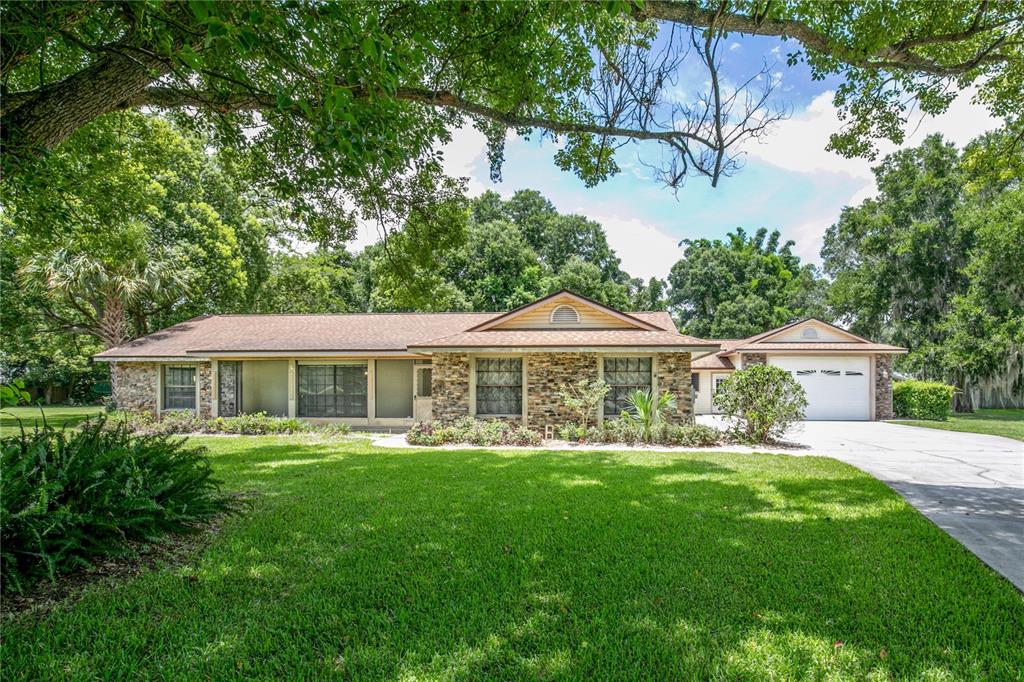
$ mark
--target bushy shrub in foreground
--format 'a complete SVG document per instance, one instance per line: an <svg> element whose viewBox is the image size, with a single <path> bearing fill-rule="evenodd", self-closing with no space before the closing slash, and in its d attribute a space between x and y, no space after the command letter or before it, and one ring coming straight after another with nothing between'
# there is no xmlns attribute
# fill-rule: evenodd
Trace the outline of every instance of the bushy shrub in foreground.
<svg viewBox="0 0 1024 682"><path fill-rule="evenodd" d="M112 426L119 423L126 423L131 430L140 434L191 434L196 433L215 434L262 435L290 434L312 432L329 435L343 435L350 431L348 424L315 424L292 418L274 417L262 412L243 414L233 417L219 417L204 419L189 411L169 412L163 413L158 419L147 413L125 411L112 413L107 423Z"/></svg>
<svg viewBox="0 0 1024 682"><path fill-rule="evenodd" d="M948 419L952 406L952 400L955 387L941 383L913 380L903 380L893 383L893 411L895 416L903 418L944 421Z"/></svg>
<svg viewBox="0 0 1024 682"><path fill-rule="evenodd" d="M162 435L137 435L124 422L110 427L100 418L77 430L42 427L0 439L0 577L5 591L21 591L34 580L89 566L92 559L124 552L131 541L151 541L166 533L185 530L231 507L229 499L220 493L219 482L213 478L205 448L189 445L186 440Z"/></svg>
<svg viewBox="0 0 1024 682"><path fill-rule="evenodd" d="M759 364L734 372L719 388L714 397L714 403L731 423L729 431L733 438L742 443L760 444L780 439L791 426L804 418L807 401L804 389L789 372L781 368L764 364Z"/></svg>
<svg viewBox="0 0 1024 682"><path fill-rule="evenodd" d="M450 423L435 421L416 423L406 434L406 441L413 445L435 446L439 445L459 443L487 446L503 445L534 446L540 444L541 438L537 433L523 426L500 420L478 420L471 417L462 417Z"/></svg>

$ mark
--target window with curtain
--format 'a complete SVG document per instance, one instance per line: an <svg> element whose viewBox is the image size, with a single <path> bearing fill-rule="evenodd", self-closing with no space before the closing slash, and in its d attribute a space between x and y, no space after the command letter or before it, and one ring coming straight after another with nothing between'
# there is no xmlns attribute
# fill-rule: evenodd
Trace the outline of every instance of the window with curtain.
<svg viewBox="0 0 1024 682"><path fill-rule="evenodd" d="M604 381L609 385L610 389L604 400L604 416L609 417L619 416L627 407L627 397L637 390L650 390L652 386L652 359L648 357L631 357L627 358L604 358Z"/></svg>
<svg viewBox="0 0 1024 682"><path fill-rule="evenodd" d="M192 366L165 366L163 381L163 410L194 410L196 406L196 368Z"/></svg>
<svg viewBox="0 0 1024 682"><path fill-rule="evenodd" d="M518 416L522 414L522 358L477 358L476 363L476 415L481 416Z"/></svg>
<svg viewBox="0 0 1024 682"><path fill-rule="evenodd" d="M361 363L341 365L298 365L298 417L367 417L367 364Z"/></svg>

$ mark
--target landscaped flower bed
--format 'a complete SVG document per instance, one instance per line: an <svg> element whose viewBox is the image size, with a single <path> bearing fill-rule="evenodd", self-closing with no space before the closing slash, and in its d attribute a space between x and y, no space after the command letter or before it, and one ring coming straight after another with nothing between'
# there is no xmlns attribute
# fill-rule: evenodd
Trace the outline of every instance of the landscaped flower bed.
<svg viewBox="0 0 1024 682"><path fill-rule="evenodd" d="M272 417L263 412L244 414L234 417L199 418L190 412L164 412L159 419L149 414L125 411L112 413L107 420L108 427L123 423L132 431L138 434L197 434L282 435L301 433L314 433L326 435L345 435L351 430L347 424L315 424L293 418Z"/></svg>
<svg viewBox="0 0 1024 682"><path fill-rule="evenodd" d="M576 443L634 445L644 443L655 445L690 447L713 447L725 442L725 434L713 427L695 423L681 424L658 423L651 427L649 438L645 437L642 426L627 419L605 419L600 425L584 429L573 422L558 428L557 434L560 439Z"/></svg>
<svg viewBox="0 0 1024 682"><path fill-rule="evenodd" d="M470 417L463 417L451 423L444 423L437 421L416 423L406 434L406 439L409 444L416 445L431 446L460 443L491 446L500 445L535 446L542 442L539 434L523 426L500 420L480 420Z"/></svg>

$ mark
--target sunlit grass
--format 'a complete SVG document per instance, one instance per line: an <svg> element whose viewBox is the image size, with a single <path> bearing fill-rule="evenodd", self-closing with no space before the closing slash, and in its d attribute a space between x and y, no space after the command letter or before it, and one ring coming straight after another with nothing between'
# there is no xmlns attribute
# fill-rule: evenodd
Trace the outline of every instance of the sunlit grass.
<svg viewBox="0 0 1024 682"><path fill-rule="evenodd" d="M684 453L385 451L355 440L321 442L249 437L207 439L219 474L231 490L256 493L252 512L228 521L211 546L189 566L155 571L125 583L93 586L80 601L42 617L25 616L4 625L4 679L140 678L144 679L317 678L421 680L538 679L1015 679L1024 667L1024 601L1015 590L879 482L835 460L810 457Z"/></svg>
<svg viewBox="0 0 1024 682"><path fill-rule="evenodd" d="M0 435L11 435L17 432L19 424L29 429L44 421L55 426L76 426L86 419L102 412L102 406L22 406L20 407L9 407L0 409Z"/></svg>
<svg viewBox="0 0 1024 682"><path fill-rule="evenodd" d="M929 421L901 420L894 423L953 431L995 435L1011 438L1024 441L1024 409L980 409L970 414L954 414L946 421Z"/></svg>

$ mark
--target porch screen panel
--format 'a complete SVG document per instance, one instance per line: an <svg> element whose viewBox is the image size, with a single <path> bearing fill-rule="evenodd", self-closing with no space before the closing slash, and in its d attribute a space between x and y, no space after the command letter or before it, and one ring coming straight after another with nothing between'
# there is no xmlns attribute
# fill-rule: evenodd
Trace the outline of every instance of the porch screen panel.
<svg viewBox="0 0 1024 682"><path fill-rule="evenodd" d="M522 414L522 358L478 358L476 362L476 414L480 416L518 416Z"/></svg>
<svg viewBox="0 0 1024 682"><path fill-rule="evenodd" d="M604 400L604 413L606 417L619 416L628 406L627 397L637 390L650 390L652 386L652 359L648 357L630 357L628 358L604 358L604 381L611 387Z"/></svg>
<svg viewBox="0 0 1024 682"><path fill-rule="evenodd" d="M164 381L163 410L188 410L195 409L196 389L196 367L184 367L164 366Z"/></svg>
<svg viewBox="0 0 1024 682"><path fill-rule="evenodd" d="M353 365L298 365L298 415L304 417L367 417L367 380L365 363Z"/></svg>

